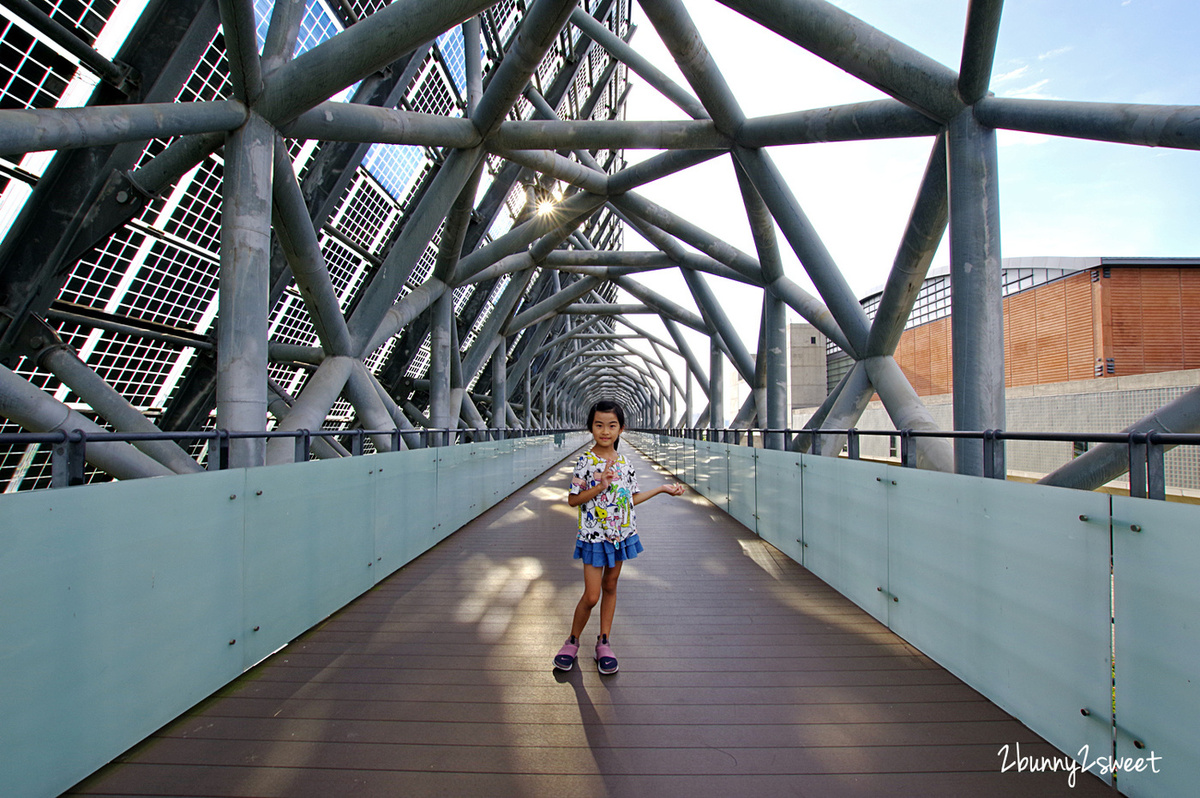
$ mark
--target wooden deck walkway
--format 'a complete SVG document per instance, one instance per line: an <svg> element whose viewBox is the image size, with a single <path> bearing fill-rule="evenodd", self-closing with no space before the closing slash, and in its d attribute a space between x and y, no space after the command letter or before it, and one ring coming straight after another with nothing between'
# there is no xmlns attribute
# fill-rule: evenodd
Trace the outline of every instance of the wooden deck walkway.
<svg viewBox="0 0 1200 798"><path fill-rule="evenodd" d="M1024 755L1061 756L1036 735L695 493L658 497L638 507L639 529L647 551L623 569L612 641L621 673L600 678L585 645L577 669L564 675L550 667L582 588L581 564L571 560L576 513L564 501L573 458L567 459L227 688L76 788L73 794L199 796L656 796L1030 796L1115 794L1089 774L1071 790L1065 773L1002 772L1001 746ZM640 456L632 455L644 488L665 479ZM598 611L584 636L594 642Z"/></svg>

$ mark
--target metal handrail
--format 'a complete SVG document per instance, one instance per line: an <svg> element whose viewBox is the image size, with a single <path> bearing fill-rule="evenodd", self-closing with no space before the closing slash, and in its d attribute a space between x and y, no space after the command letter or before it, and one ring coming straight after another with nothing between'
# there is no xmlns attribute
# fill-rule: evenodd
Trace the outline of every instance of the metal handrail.
<svg viewBox="0 0 1200 798"><path fill-rule="evenodd" d="M364 455L364 439L368 436L387 436L391 438L393 451L401 449L401 440L411 441L415 435L418 446L408 448L443 447L467 443L563 434L582 430L555 428L502 428L473 429L425 428L409 430L391 429L232 431L220 429L197 431L119 432L89 433L78 429L47 432L0 433L0 445L52 444L51 461L51 488L81 485L85 480L85 458L87 444L117 442L207 440L215 443L215 451L209 448L208 471L229 469L229 441L239 439L293 438L296 442L295 463L310 460L312 439L316 438L349 437L351 456Z"/></svg>
<svg viewBox="0 0 1200 798"><path fill-rule="evenodd" d="M1177 445L1200 446L1200 434L1137 431L1116 433L1082 432L1019 432L996 429L982 430L924 430L908 429L894 430L759 428L655 428L637 430L646 433L737 445L753 446L756 433L765 444L769 435L781 435L785 449L790 449L797 435L811 435L810 453L820 455L822 435L845 435L848 459L860 460L859 437L864 436L900 437L900 465L911 468L916 468L916 453L912 441L917 438L943 438L965 440L981 440L983 444L983 477L1003 479L1007 476L1004 466L1004 441L1109 443L1125 445L1128 450L1131 496L1164 500L1166 494L1165 471L1165 451Z"/></svg>

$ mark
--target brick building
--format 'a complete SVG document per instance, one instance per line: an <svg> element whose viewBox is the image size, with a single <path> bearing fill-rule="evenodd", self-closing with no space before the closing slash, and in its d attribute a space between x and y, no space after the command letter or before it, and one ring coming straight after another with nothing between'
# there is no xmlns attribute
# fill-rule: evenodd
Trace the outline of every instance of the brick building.
<svg viewBox="0 0 1200 798"><path fill-rule="evenodd" d="M1200 258L1040 258L1004 259L1006 429L1035 432L1116 432L1200 383ZM895 358L941 428L952 429L951 386L950 273L944 268L930 271L896 351ZM1051 472L1084 447L1069 444L1009 442L1007 455L1010 473L1035 476ZM1200 491L1200 451L1183 446L1167 455L1168 485ZM827 382L831 389L850 366L850 359L831 344L827 352ZM889 429L893 426L879 401L873 401L857 425L862 429ZM893 455L894 440L864 441L863 454ZM861 302L872 318L882 293L874 292Z"/></svg>

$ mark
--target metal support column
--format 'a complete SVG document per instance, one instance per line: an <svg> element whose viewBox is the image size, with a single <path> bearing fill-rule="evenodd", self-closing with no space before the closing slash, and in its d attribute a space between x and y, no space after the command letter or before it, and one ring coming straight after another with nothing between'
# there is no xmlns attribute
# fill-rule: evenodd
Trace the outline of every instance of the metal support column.
<svg viewBox="0 0 1200 798"><path fill-rule="evenodd" d="M457 418L450 417L451 365L451 326L454 322L452 292L446 292L439 297L432 307L432 313L430 353L430 407L429 411L431 425L436 429L452 429L457 427Z"/></svg>
<svg viewBox="0 0 1200 798"><path fill-rule="evenodd" d="M997 150L995 130L981 126L969 111L957 115L948 128L947 151L948 155L951 265L953 402L954 428L961 430L1004 429L1005 418L1004 349ZM955 467L956 473L981 476L983 472L982 441L956 440Z"/></svg>
<svg viewBox="0 0 1200 798"><path fill-rule="evenodd" d="M785 302L764 291L767 361L767 410L766 427L779 432L768 432L764 447L782 451L785 447L785 434L782 430L789 424L788 381L788 334Z"/></svg>
<svg viewBox="0 0 1200 798"><path fill-rule="evenodd" d="M502 338L493 353L492 360L492 401L490 422L492 427L497 430L504 430L507 425L507 342Z"/></svg>
<svg viewBox="0 0 1200 798"><path fill-rule="evenodd" d="M225 148L225 169L220 248L220 275L217 370L217 426L230 431L264 431L267 413L267 333L270 280L269 267L274 130L264 119L253 113L245 125L229 135ZM265 439L235 439L230 442L230 467L248 467L265 464Z"/></svg>
<svg viewBox="0 0 1200 798"><path fill-rule="evenodd" d="M710 353L709 392L710 404L709 427L713 429L721 429L725 426L724 411L723 354L720 346L715 336L710 339Z"/></svg>

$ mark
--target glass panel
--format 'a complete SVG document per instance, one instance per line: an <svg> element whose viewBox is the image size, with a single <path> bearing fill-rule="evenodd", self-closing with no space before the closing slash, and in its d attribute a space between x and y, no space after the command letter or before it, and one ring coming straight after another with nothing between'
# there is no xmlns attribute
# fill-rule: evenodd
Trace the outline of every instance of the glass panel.
<svg viewBox="0 0 1200 798"><path fill-rule="evenodd" d="M445 536L436 529L437 497L437 449L420 449L378 455L373 526L375 531L375 582L379 581L430 548Z"/></svg>
<svg viewBox="0 0 1200 798"><path fill-rule="evenodd" d="M0 665L4 686L0 693L0 793L7 795L57 795L242 672L242 558L244 471L137 480L4 496L0 540Z"/></svg>
<svg viewBox="0 0 1200 798"><path fill-rule="evenodd" d="M757 529L760 537L770 543L798 563L803 563L803 511L801 481L800 454L767 450L759 450L756 465L757 514Z"/></svg>
<svg viewBox="0 0 1200 798"><path fill-rule="evenodd" d="M887 597L887 523L888 493L882 480L889 474L887 467L879 464L808 455L801 455L804 566L883 623L887 623L889 601Z"/></svg>
<svg viewBox="0 0 1200 798"><path fill-rule="evenodd" d="M1200 661L1200 596L1195 589L1200 568L1200 508L1190 505L1114 496L1112 522L1115 617L1117 758L1144 758L1145 771L1118 773L1117 782L1122 792L1132 795L1173 796L1192 794L1200 767L1200 679L1196 678ZM1151 764L1148 758L1152 753L1160 759ZM1137 749L1135 739L1146 747Z"/></svg>
<svg viewBox="0 0 1200 798"><path fill-rule="evenodd" d="M1086 745L1088 758L1109 754L1111 743L1108 496L1100 494L887 466L889 501L890 590L899 601L891 603L890 628L1073 757Z"/></svg>
<svg viewBox="0 0 1200 798"><path fill-rule="evenodd" d="M728 478L728 513L750 530L756 530L756 488L755 449L742 446L732 446L727 448Z"/></svg>
<svg viewBox="0 0 1200 798"><path fill-rule="evenodd" d="M375 482L376 456L317 461L247 470L245 559L246 563L246 625L261 630L250 639L247 666L253 664L373 586L375 532L372 519L363 517L367 509L375 506Z"/></svg>

